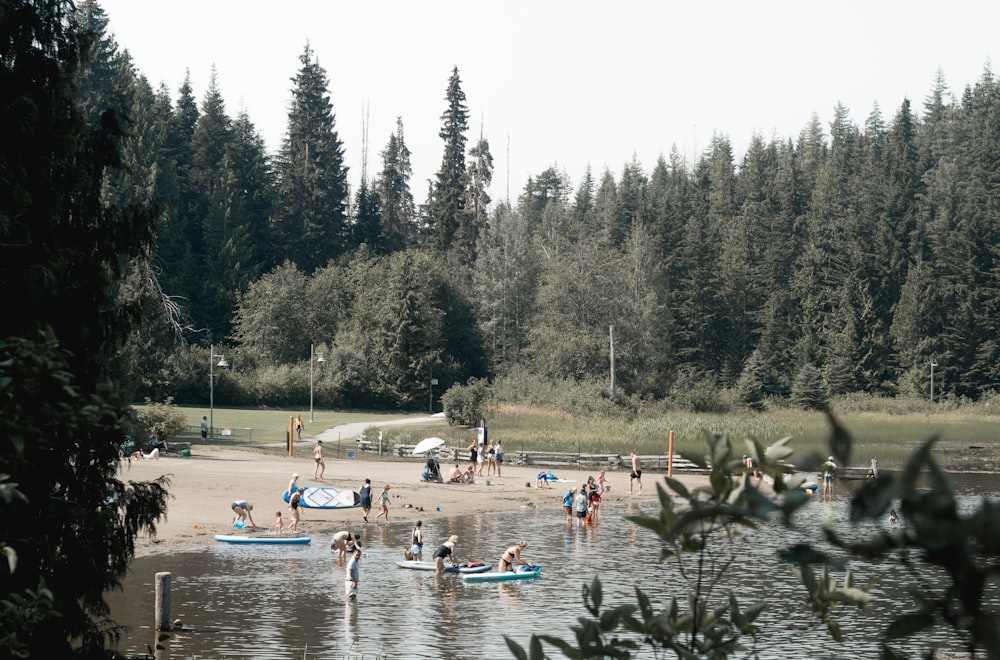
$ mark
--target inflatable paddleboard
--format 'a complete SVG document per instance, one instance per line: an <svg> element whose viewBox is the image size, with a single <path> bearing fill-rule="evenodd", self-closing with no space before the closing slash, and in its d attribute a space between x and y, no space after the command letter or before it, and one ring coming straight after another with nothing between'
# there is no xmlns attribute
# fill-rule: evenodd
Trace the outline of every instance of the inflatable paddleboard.
<svg viewBox="0 0 1000 660"><path fill-rule="evenodd" d="M483 562L468 562L455 566L445 563L445 572L467 574L474 574L486 572L491 570L492 566ZM402 568L417 570L432 571L436 571L436 566L434 562L411 560L397 560L396 565Z"/></svg>
<svg viewBox="0 0 1000 660"><path fill-rule="evenodd" d="M360 495L357 491L341 490L331 487L305 487L300 500L300 506L306 508L331 509L352 508L360 505ZM288 491L283 491L283 500L287 503L290 499Z"/></svg>
<svg viewBox="0 0 1000 660"><path fill-rule="evenodd" d="M535 565L530 568L521 565L517 571L494 572L462 575L462 579L469 582L485 582L504 581L528 579L540 577L541 566Z"/></svg>
<svg viewBox="0 0 1000 660"><path fill-rule="evenodd" d="M214 535L214 540L221 542L239 544L307 544L311 542L311 538L303 536L254 536L222 535Z"/></svg>

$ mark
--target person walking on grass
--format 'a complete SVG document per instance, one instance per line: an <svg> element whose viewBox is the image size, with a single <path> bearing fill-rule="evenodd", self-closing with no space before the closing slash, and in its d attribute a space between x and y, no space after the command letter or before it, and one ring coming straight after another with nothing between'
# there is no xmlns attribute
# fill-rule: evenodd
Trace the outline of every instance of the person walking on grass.
<svg viewBox="0 0 1000 660"><path fill-rule="evenodd" d="M386 484L381 492L380 499L381 511L376 515L375 522L377 523L379 519L384 516L385 520L385 524L388 524L389 518L390 494L389 496L390 485Z"/></svg>

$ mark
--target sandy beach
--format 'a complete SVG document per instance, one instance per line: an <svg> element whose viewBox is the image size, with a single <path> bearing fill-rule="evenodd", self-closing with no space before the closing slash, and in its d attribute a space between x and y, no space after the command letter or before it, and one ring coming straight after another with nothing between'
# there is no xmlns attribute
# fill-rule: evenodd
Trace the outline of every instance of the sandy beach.
<svg viewBox="0 0 1000 660"><path fill-rule="evenodd" d="M213 541L213 535L234 533L231 503L242 498L254 505L253 517L257 527L272 528L277 510L284 514L286 529L290 518L287 505L281 497L295 471L300 474L299 486L330 486L340 489L358 490L366 478L372 479L374 501L386 483L391 486L390 524L408 525L414 521L479 512L507 511L530 506L560 508L565 489L574 484L556 483L546 489L535 487L535 479L542 467L502 465L502 476L477 477L475 484L456 485L421 482L423 459L325 458L326 468L324 479L313 479L314 464L311 458L282 456L256 451L195 444L189 457L166 455L156 460L121 461L120 476L124 481L148 481L164 475L170 478L167 518L159 523L156 536L141 535L135 543L138 557L203 547ZM304 509L299 530L324 541L341 528L357 529L364 525L361 508L341 510ZM605 502L628 498L628 470L607 471L611 490L604 497ZM589 476L597 477L599 470L580 471L552 468L556 476L583 484ZM643 474L643 498L655 498L658 473ZM705 478L699 476L674 474L677 478L691 485ZM452 465L442 464L444 474ZM368 519L374 521L375 507ZM302 439L311 448L313 442Z"/></svg>

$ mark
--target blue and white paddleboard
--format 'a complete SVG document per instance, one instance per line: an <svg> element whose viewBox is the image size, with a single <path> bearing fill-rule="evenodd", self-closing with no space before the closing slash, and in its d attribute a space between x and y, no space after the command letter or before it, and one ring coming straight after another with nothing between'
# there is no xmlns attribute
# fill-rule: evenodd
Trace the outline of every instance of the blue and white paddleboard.
<svg viewBox="0 0 1000 660"><path fill-rule="evenodd" d="M305 508L330 509L352 508L360 505L360 495L357 491L341 490L331 487L306 487L300 499L300 505ZM285 490L282 497L286 503L290 501L289 493Z"/></svg>
<svg viewBox="0 0 1000 660"><path fill-rule="evenodd" d="M491 565L483 562L466 562L455 566L445 563L445 572L467 574L475 574L490 571L492 567ZM403 560L397 560L396 565L402 568L417 570L432 571L436 570L435 562L429 561Z"/></svg>
<svg viewBox="0 0 1000 660"><path fill-rule="evenodd" d="M219 534L214 536L214 540L221 542L239 544L307 544L311 542L311 538L304 536L262 536L224 535Z"/></svg>
<svg viewBox="0 0 1000 660"><path fill-rule="evenodd" d="M518 580L528 579L540 577L541 566L535 565L530 568L523 566L519 567L520 570L512 571L497 572L493 571L484 573L462 575L462 579L469 582L488 582Z"/></svg>

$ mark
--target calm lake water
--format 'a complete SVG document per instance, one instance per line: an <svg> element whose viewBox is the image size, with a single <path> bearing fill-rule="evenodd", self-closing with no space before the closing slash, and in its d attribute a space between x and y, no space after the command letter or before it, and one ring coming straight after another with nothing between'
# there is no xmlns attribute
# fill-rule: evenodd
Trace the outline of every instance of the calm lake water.
<svg viewBox="0 0 1000 660"><path fill-rule="evenodd" d="M657 538L623 519L628 514L657 512L655 501L625 503L605 500L601 523L581 529L566 526L558 489L550 507L507 513L455 517L424 521L426 559L449 534L459 535L458 559L495 562L504 548L522 538L530 541L523 558L543 566L542 578L517 582L470 584L453 575L442 576L395 567L413 526L404 520L362 530L367 557L362 560L358 603L347 606L344 597L344 566L329 549L329 535L314 535L310 546L231 545L215 543L199 551L134 560L124 591L110 597L114 619L132 628L119 647L120 651L145 654L154 642L154 574L161 571L172 572L172 618L181 618L186 630L172 635L167 658L183 658L483 658L510 658L504 635L526 647L533 632L572 638L570 627L583 614L581 587L598 574L604 584L604 605L633 602L634 586L639 585L662 607L672 595L683 596L683 585L671 563L656 564ZM792 534L775 525L748 532L736 540L746 560L730 575L743 605L762 599L768 605L759 622L764 632L758 647L762 657L876 657L881 630L890 615L909 609L907 591L915 580L894 563L851 563L855 583L866 586L876 599L868 610L843 609L838 615L846 641L836 645L822 629L805 630L812 620L805 606L804 592L787 566L776 561L776 549L799 540L817 541L824 523L855 539L872 532L881 522L854 530L846 526L848 482L831 502L811 501L802 517L803 529ZM966 508L975 507L976 496L1000 494L1000 479L991 475L963 475L955 478ZM923 637L920 644L897 647L912 654L924 649L931 637ZM992 585L991 605L1000 610L1000 586ZM942 630L934 639L954 645L954 639Z"/></svg>

